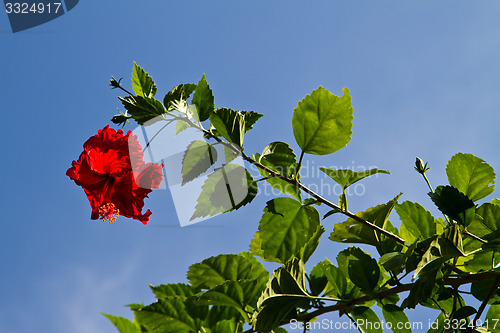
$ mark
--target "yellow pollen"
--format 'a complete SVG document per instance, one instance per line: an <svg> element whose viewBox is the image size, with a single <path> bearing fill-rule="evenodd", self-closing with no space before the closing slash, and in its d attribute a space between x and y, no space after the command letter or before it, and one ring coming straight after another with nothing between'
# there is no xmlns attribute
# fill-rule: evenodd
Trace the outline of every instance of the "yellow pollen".
<svg viewBox="0 0 500 333"><path fill-rule="evenodd" d="M110 224L111 223L115 221L116 221L117 217L119 214L119 209L112 203L108 203L101 205L98 210L98 211L100 218L104 221L108 220Z"/></svg>

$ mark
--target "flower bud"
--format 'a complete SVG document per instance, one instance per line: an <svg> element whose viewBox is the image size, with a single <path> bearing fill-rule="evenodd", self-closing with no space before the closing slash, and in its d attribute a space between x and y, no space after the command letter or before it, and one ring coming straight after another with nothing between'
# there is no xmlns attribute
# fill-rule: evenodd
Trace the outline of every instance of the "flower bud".
<svg viewBox="0 0 500 333"><path fill-rule="evenodd" d="M415 169L418 173L423 174L428 170L430 169L426 167L428 163L426 163L424 164L422 160L418 157L416 157L415 165Z"/></svg>

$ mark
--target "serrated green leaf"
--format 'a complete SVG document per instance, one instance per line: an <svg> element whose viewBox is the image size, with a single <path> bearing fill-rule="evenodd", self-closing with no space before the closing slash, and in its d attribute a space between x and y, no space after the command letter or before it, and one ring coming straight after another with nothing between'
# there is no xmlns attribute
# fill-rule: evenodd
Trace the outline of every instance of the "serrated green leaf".
<svg viewBox="0 0 500 333"><path fill-rule="evenodd" d="M275 177L265 179L266 183L270 185L274 189L278 190L284 194L288 194L292 197L296 198L297 200L301 201L301 192L299 187L289 183L282 179ZM268 177L269 173L262 169L258 167L259 174L264 177ZM261 155L257 152L253 157L254 160L259 161ZM265 189L265 193L269 193L266 191Z"/></svg>
<svg viewBox="0 0 500 333"><path fill-rule="evenodd" d="M381 244L380 240L383 239L373 229L351 218L350 218L345 222L335 224L334 229L329 238L331 241L346 243L363 243L379 247ZM387 220L400 195L398 195L392 200L385 204L383 204L370 208L363 212L357 213L356 215L363 219L373 223L382 228L386 228L387 224Z"/></svg>
<svg viewBox="0 0 500 333"><path fill-rule="evenodd" d="M225 108L219 108L214 111L210 116L210 121L220 135L225 138L229 142L233 143L241 147L243 144L244 137L245 131L245 118L243 114L237 111Z"/></svg>
<svg viewBox="0 0 500 333"><path fill-rule="evenodd" d="M245 318L248 322L249 318L245 309L248 306L255 308L258 299L263 291L266 284L268 275L263 278L261 277L257 279L232 281L227 281L222 284L215 287L204 293L199 297L198 302L201 304L225 306L229 306L234 308L239 311L243 318Z"/></svg>
<svg viewBox="0 0 500 333"><path fill-rule="evenodd" d="M160 299L170 297L175 297L182 296L187 298L191 297L201 290L195 289L190 285L182 283L178 283L176 284L164 284L157 286L150 286L157 299Z"/></svg>
<svg viewBox="0 0 500 333"><path fill-rule="evenodd" d="M366 254L355 257L350 257L348 261L348 275L352 282L362 290L367 293L373 292L376 287L377 287L380 275L380 269L377 263L377 261Z"/></svg>
<svg viewBox="0 0 500 333"><path fill-rule="evenodd" d="M314 232L308 241L301 247L299 251L295 256L300 259L305 263L306 263L315 251L319 244L320 239L323 234L325 231L324 227L320 225L319 224L317 228Z"/></svg>
<svg viewBox="0 0 500 333"><path fill-rule="evenodd" d="M182 176L182 185L195 179L208 170L210 166L214 164L217 160L217 150L207 142L203 140L195 140L188 145L183 155L181 172Z"/></svg>
<svg viewBox="0 0 500 333"><path fill-rule="evenodd" d="M133 64L132 83L132 87L136 95L143 97L154 97L156 93L157 88L151 76L140 67L134 61Z"/></svg>
<svg viewBox="0 0 500 333"><path fill-rule="evenodd" d="M301 248L305 246L312 237L319 232L320 226L319 214L315 208L310 206L304 206L299 202L290 198L281 197L268 201L259 225L260 236L262 240L261 245L265 261L269 259L273 260L277 259L284 263L294 256L299 255Z"/></svg>
<svg viewBox="0 0 500 333"><path fill-rule="evenodd" d="M165 95L163 102L163 104L168 110L172 107L172 103L176 101L186 101L194 90L195 90L196 86L196 84L188 83L186 84L182 84L178 85L175 87Z"/></svg>
<svg viewBox="0 0 500 333"><path fill-rule="evenodd" d="M253 111L239 111L243 116L244 117L245 127L245 132L247 132L253 128L253 126L263 115Z"/></svg>
<svg viewBox="0 0 500 333"><path fill-rule="evenodd" d="M161 299L154 303L134 311L136 317L140 325L145 326L148 330L169 333L186 333L194 331L197 332L202 326L203 320L206 316L208 312L208 307L195 305L191 301L181 297L174 297Z"/></svg>
<svg viewBox="0 0 500 333"><path fill-rule="evenodd" d="M390 323L391 328L392 332L397 333L410 333L412 332L411 328L411 324L408 318L404 312L400 307L393 304L387 304L383 306L382 311L384 318L388 324Z"/></svg>
<svg viewBox="0 0 500 333"><path fill-rule="evenodd" d="M294 170L297 163L296 160L296 156L291 148L285 142L273 142L265 147L261 155L256 153L254 156L255 160L272 170L286 177L290 177L290 173ZM296 198L301 202L300 188L289 183L277 177L273 177L265 180L275 189L277 189L284 194L288 194ZM268 177L269 173L260 168L258 170L261 176Z"/></svg>
<svg viewBox="0 0 500 333"><path fill-rule="evenodd" d="M344 95L340 97L334 95L324 88L320 86L310 94L300 101L294 111L292 121L293 132L296 141L300 148L306 153L320 155L330 154L346 146L350 139L353 118L352 114L351 99L349 95L349 89L343 88Z"/></svg>
<svg viewBox="0 0 500 333"><path fill-rule="evenodd" d="M318 262L318 266L322 271L323 275L325 276L328 282L324 288L325 294L335 299L342 300L347 297L347 285L348 287L347 279L343 272L339 268L335 266L327 259L326 259L319 263Z"/></svg>
<svg viewBox="0 0 500 333"><path fill-rule="evenodd" d="M500 199L496 198L495 198L493 199L492 199L491 203L497 206L500 206Z"/></svg>
<svg viewBox="0 0 500 333"><path fill-rule="evenodd" d="M327 278L321 266L323 262L320 262L315 265L311 271L308 276L309 287L311 292L311 295L318 296L322 293L326 286L328 282Z"/></svg>
<svg viewBox="0 0 500 333"><path fill-rule="evenodd" d="M397 273L401 272L404 259L404 254L400 252L391 252L385 254L381 256L379 260L379 264L383 266L385 270L389 271L393 271Z"/></svg>
<svg viewBox="0 0 500 333"><path fill-rule="evenodd" d="M401 220L401 235L405 241L412 242L421 241L436 235L436 222L433 216L423 207L419 204L410 201L406 201L395 205L395 209Z"/></svg>
<svg viewBox="0 0 500 333"><path fill-rule="evenodd" d="M269 274L258 260L249 253L244 252L237 255L231 254L225 254L203 260L202 262L190 266L187 275L188 280L194 288L211 289L228 281L263 279L267 281Z"/></svg>
<svg viewBox="0 0 500 333"><path fill-rule="evenodd" d="M211 328L211 332L209 333L233 333L241 331L241 330L236 331L237 325L234 321L235 320L229 320L225 319L227 320L222 320L217 322L215 326Z"/></svg>
<svg viewBox="0 0 500 333"><path fill-rule="evenodd" d="M122 317L102 313L104 316L108 318L119 331L121 333L141 333L141 329L139 325L138 324L127 319Z"/></svg>
<svg viewBox="0 0 500 333"><path fill-rule="evenodd" d="M382 324L381 326L380 320L376 314L373 310L367 307L361 306L355 306L350 313L352 317L356 320L358 329L362 332L371 333L383 333Z"/></svg>
<svg viewBox="0 0 500 333"><path fill-rule="evenodd" d="M336 182L343 188L345 189L351 185L365 178L378 173L390 174L390 172L385 170L381 170L376 168L368 170L355 172L357 171L349 169L333 169L321 167L319 169L331 178Z"/></svg>
<svg viewBox="0 0 500 333"><path fill-rule="evenodd" d="M269 144L265 147L258 161L270 169L277 172L283 176L288 177L290 168L296 163L296 156L292 150L287 143L277 141Z"/></svg>
<svg viewBox="0 0 500 333"><path fill-rule="evenodd" d="M435 192L429 192L428 194L441 212L463 225L466 226L472 221L475 215L474 203L465 195L452 186L438 186L435 190Z"/></svg>
<svg viewBox="0 0 500 333"><path fill-rule="evenodd" d="M446 172L450 185L454 187L464 194L473 201L476 201L485 197L492 193L494 191L495 175L494 169L483 160L471 154L457 153L449 161L446 168Z"/></svg>
<svg viewBox="0 0 500 333"><path fill-rule="evenodd" d="M207 82L204 73L202 77L196 87L191 103L197 105L198 116L200 121L204 121L208 119L210 115L214 110L215 105L214 102L214 97L211 89Z"/></svg>
<svg viewBox="0 0 500 333"><path fill-rule="evenodd" d="M140 125L142 125L148 121L153 119L162 115L166 112L161 102L153 98L148 97L134 96L128 96L126 97L118 97L132 118Z"/></svg>
<svg viewBox="0 0 500 333"><path fill-rule="evenodd" d="M236 164L229 164L217 169L206 178L203 185L195 207L195 211L190 219L193 220L198 217L211 216L238 209L252 201L257 194L258 188L249 172L242 167Z"/></svg>
<svg viewBox="0 0 500 333"><path fill-rule="evenodd" d="M266 288L259 299L258 304L258 312L253 314L252 325L255 331L265 333L278 326L280 322L291 317L296 307L300 304L304 302L308 304L311 298L305 290L305 278L304 265L301 260L295 258L275 271L267 283Z"/></svg>
<svg viewBox="0 0 500 333"><path fill-rule="evenodd" d="M432 263L443 263L449 259L464 256L462 240L462 234L458 226L455 223L442 234L438 236L430 243L429 247L424 254L415 271L414 278L427 266Z"/></svg>
<svg viewBox="0 0 500 333"><path fill-rule="evenodd" d="M438 291L440 286L442 286L442 272L440 271L442 263L435 261L427 266L426 270L422 270L418 280L414 284L407 298L403 302L401 306L403 308L414 308L418 304L424 302L433 297L434 294Z"/></svg>

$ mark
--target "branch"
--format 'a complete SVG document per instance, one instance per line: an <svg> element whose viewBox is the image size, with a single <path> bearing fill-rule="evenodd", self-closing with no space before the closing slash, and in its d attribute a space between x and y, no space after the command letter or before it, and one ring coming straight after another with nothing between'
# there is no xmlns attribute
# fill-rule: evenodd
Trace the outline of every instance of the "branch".
<svg viewBox="0 0 500 333"><path fill-rule="evenodd" d="M375 299L383 299L393 295L411 290L415 283L411 283L398 286L390 289L375 293L374 297L367 295L344 302L339 302L334 305L320 308L314 311L297 317L297 321L303 322L307 322L323 314L331 312L347 310L352 307L369 301ZM458 277L444 277L443 280L445 285L455 287L474 282L493 280L497 280L494 287L500 286L500 273L492 272L484 272ZM242 333L257 333L252 329L248 329ZM290 323L286 321L280 323L279 327ZM496 289L492 288L491 293L490 297ZM481 312L485 309L480 308Z"/></svg>

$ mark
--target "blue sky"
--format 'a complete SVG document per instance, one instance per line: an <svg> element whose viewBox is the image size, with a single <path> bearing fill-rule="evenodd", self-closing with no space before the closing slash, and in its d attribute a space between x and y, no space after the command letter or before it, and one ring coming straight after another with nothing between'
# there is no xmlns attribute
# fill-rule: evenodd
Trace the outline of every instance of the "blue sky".
<svg viewBox="0 0 500 333"><path fill-rule="evenodd" d="M267 198L261 195L248 207L186 228L180 228L169 191L154 191L144 206L154 211L148 225L121 217L113 224L90 220L90 208L84 193L64 173L80 153L83 142L107 124L121 104L107 85L110 76L122 77L129 87L133 60L150 72L157 83L160 97L178 83L197 82L204 72L214 92L216 105L241 110L253 110L265 115L245 138L247 152L260 152L270 141L287 141L297 151L291 127L292 112L298 101L320 84L339 96L342 87L350 87L354 110L353 139L345 149L325 157L307 156L311 166L361 167L376 166L393 172L364 182L366 194L351 198L350 209L356 211L386 202L402 191L402 200L419 201L433 212L425 184L412 169L416 155L431 163L430 178L434 185L447 183L444 169L448 159L457 152L471 152L500 171L498 148L500 53L500 2L421 1L417 3L396 1L359 2L349 1L283 1L263 2L207 1L81 2L69 13L49 23L13 35L6 14L0 16L2 86L0 94L3 121L0 170L4 176L0 196L3 214L0 236L0 332L84 333L116 331L99 312L132 317L125 304L154 301L148 285L184 281L188 266L213 255L246 251L256 229ZM342 247L327 240L327 233L310 263L334 257ZM417 309L410 318L426 323L436 315ZM323 222L328 232L343 218L336 217Z"/></svg>

